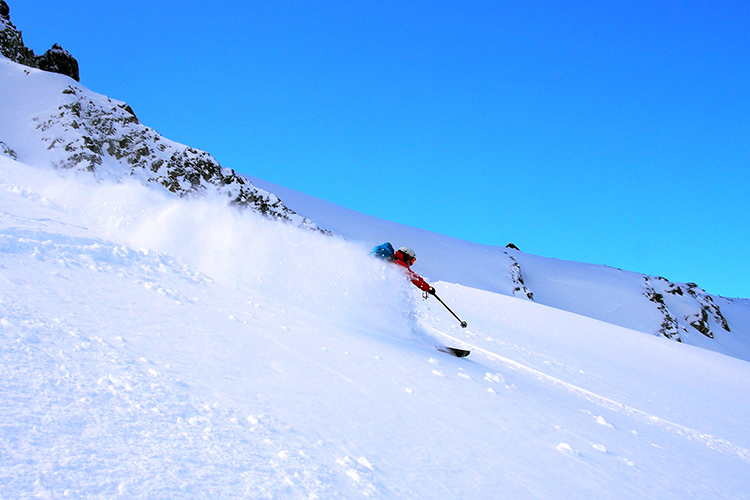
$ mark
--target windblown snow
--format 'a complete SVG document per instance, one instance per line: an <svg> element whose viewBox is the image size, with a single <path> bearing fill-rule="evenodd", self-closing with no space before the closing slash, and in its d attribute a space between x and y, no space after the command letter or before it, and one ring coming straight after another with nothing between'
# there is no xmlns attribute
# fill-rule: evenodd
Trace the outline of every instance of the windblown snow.
<svg viewBox="0 0 750 500"><path fill-rule="evenodd" d="M603 498L624 499L744 499L750 489L750 365L747 361L597 319L597 315L619 315L634 304L619 304L619 311L577 310L586 307L569 297L552 293L583 275L598 293L620 290L608 273L572 263L538 261L557 281L543 281L541 272L525 280L543 303L516 295L477 271L483 266L505 277L510 256L522 267L535 257L505 253L499 265L496 251L379 221L368 227L344 211L326 215L332 206L307 199L308 217L348 239L301 228L229 206L223 197L179 198L132 180L96 181L86 174L56 171L7 153L0 158L0 499L38 498L471 499ZM421 254L415 268L433 283L442 299L470 325L465 330L435 299L424 300L398 271L367 253L391 233ZM748 325L747 302L737 301L724 310L731 324ZM5 150L33 151L31 136L16 130ZM433 348L445 344L472 350L469 358L457 359ZM461 266L444 257L463 248L477 266ZM2 116L0 133L14 127L16 117Z"/></svg>

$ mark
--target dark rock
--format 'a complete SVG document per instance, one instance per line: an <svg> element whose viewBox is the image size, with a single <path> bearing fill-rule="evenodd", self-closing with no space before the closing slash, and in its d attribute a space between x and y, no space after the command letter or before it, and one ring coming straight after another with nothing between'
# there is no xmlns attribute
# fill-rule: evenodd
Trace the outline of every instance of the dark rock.
<svg viewBox="0 0 750 500"><path fill-rule="evenodd" d="M666 338L681 342L681 333L686 333L686 328L680 324L677 318L668 307L664 301L664 295L660 293L655 289L651 280L648 276L644 276L645 282L645 289L644 294L649 300L657 305L657 308L662 315L662 321L659 329L657 333Z"/></svg>
<svg viewBox="0 0 750 500"><path fill-rule="evenodd" d="M24 44L21 33L10 21L9 8L7 4L4 0L0 0L0 54L17 63L36 68L36 64L33 51L27 48Z"/></svg>
<svg viewBox="0 0 750 500"><path fill-rule="evenodd" d="M35 58L37 67L40 69L65 75L70 77L77 81L80 81L79 72L79 66L77 60L67 51L57 44L54 44L53 47L44 54Z"/></svg>
<svg viewBox="0 0 750 500"><path fill-rule="evenodd" d="M515 286L512 292L513 296L522 296L529 300L534 301L533 292L526 286L523 278L520 264L516 261L514 257L507 252L503 252L509 257L511 264L509 267L509 275L512 282Z"/></svg>
<svg viewBox="0 0 750 500"><path fill-rule="evenodd" d="M709 338L714 338L714 336L710 329L709 324L709 313L708 309L704 307L701 311L700 315L696 314L693 318L688 317L687 320L694 319L690 323L690 325L704 335Z"/></svg>
<svg viewBox="0 0 750 500"><path fill-rule="evenodd" d="M0 140L0 155L1 155L5 156L14 160L18 160L17 154L14 150L9 147L4 141ZM0 0L1 3L2 0Z"/></svg>
<svg viewBox="0 0 750 500"><path fill-rule="evenodd" d="M25 46L22 37L22 33L10 22L10 8L4 0L0 0L0 53L12 61L29 67L36 68L69 76L75 80L80 82L78 62L72 55L60 46L56 44L42 56L35 56L33 51Z"/></svg>

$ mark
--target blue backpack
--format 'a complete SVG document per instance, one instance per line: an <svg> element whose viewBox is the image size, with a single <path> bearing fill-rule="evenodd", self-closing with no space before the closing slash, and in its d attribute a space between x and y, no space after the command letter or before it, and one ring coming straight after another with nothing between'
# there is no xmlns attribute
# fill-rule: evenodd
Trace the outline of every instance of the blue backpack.
<svg viewBox="0 0 750 500"><path fill-rule="evenodd" d="M388 242L375 247L372 252L374 255L382 259L392 262L394 259L395 252L393 246Z"/></svg>

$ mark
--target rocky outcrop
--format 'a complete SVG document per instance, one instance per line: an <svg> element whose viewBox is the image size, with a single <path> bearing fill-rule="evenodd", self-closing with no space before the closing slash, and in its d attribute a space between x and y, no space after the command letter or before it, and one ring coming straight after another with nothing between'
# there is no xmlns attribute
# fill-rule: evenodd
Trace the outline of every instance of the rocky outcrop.
<svg viewBox="0 0 750 500"><path fill-rule="evenodd" d="M37 68L46 71L54 72L68 76L76 81L80 81L79 72L79 68L77 60L67 51L57 44L54 44L53 47L44 54L35 58Z"/></svg>
<svg viewBox="0 0 750 500"><path fill-rule="evenodd" d="M36 67L36 63L33 51L27 48L23 41L21 32L10 22L10 8L4 0L0 0L0 54L14 62L32 67Z"/></svg>
<svg viewBox="0 0 750 500"><path fill-rule="evenodd" d="M711 339L715 338L715 332L723 330L727 333L731 332L728 322L712 297L694 283L680 285L673 283L662 277L653 278L646 276L644 295L655 304L664 317L657 334L678 341L692 329Z"/></svg>
<svg viewBox="0 0 750 500"><path fill-rule="evenodd" d="M534 296L532 291L525 285L520 263L512 256L508 250L502 252L510 259L509 271L508 275L513 287L511 292L514 297L521 297L534 302ZM520 251L517 246L516 246L511 243L505 247L511 250Z"/></svg>
<svg viewBox="0 0 750 500"><path fill-rule="evenodd" d="M22 33L10 22L10 8L4 0L0 0L0 54L14 62L37 69L63 74L79 82L79 70L78 63L72 55L60 46L56 44L42 56L35 56L33 51L25 46L22 37Z"/></svg>
<svg viewBox="0 0 750 500"><path fill-rule="evenodd" d="M510 274L514 287L512 292L514 296L520 296L533 302L533 292L525 285L521 270L520 264L511 256L509 256L512 262L510 269Z"/></svg>
<svg viewBox="0 0 750 500"><path fill-rule="evenodd" d="M682 341L681 336L682 332L687 333L686 328L680 324L676 316L671 312L664 299L664 294L657 291L654 286L650 277L645 276L645 289L644 294L648 300L656 304L658 310L662 316L662 320L659 328L657 334L670 339L680 342Z"/></svg>
<svg viewBox="0 0 750 500"><path fill-rule="evenodd" d="M268 217L286 221L305 228L319 229L310 219L300 216L288 208L273 194L257 188L233 170L223 167L208 153L170 141L152 129L142 125L131 108L127 104L109 99L75 86L69 86L62 91L58 108L52 114L33 118L42 141L48 150L55 150L57 159L52 166L61 169L88 171L101 179L120 180L124 178L135 178L146 184L155 184L181 197L199 195L218 194L239 208L255 210Z"/></svg>
<svg viewBox="0 0 750 500"><path fill-rule="evenodd" d="M5 156L11 159L16 160L18 159L16 152L7 145L4 141L0 140L0 155Z"/></svg>

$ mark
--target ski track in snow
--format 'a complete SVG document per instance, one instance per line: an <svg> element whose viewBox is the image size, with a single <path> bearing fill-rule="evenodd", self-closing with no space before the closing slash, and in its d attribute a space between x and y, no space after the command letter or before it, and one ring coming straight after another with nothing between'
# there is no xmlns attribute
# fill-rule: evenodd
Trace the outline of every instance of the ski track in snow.
<svg viewBox="0 0 750 500"><path fill-rule="evenodd" d="M480 353L488 359L498 361L515 370L528 373L541 380L555 386L561 387L569 392L607 408L624 414L654 426L658 426L691 440L700 442L709 448L731 456L736 456L747 462L750 462L750 451L725 440L687 427L638 409L549 375L523 364L445 333L429 325L424 325L437 335L455 343L457 347L468 349L475 353Z"/></svg>

